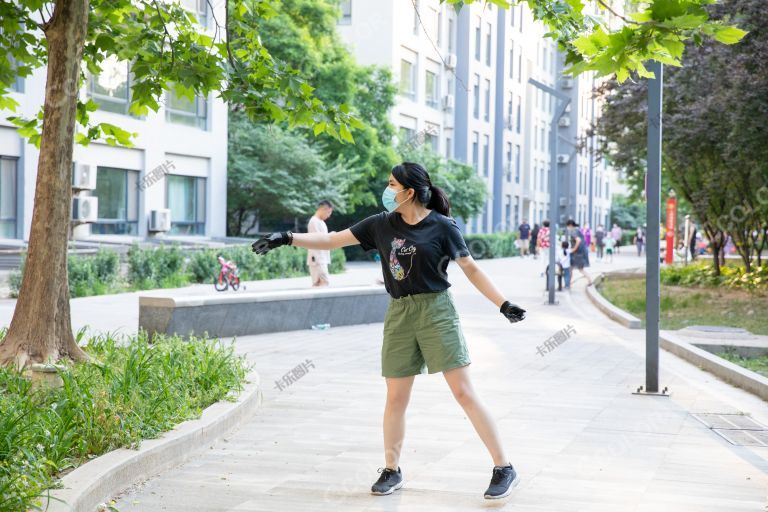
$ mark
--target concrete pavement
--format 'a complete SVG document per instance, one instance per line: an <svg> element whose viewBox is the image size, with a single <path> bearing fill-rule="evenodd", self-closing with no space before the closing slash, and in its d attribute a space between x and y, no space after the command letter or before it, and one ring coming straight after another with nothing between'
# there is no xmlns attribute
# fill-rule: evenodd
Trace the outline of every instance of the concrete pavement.
<svg viewBox="0 0 768 512"><path fill-rule="evenodd" d="M509 456L522 477L521 485L506 499L490 501L481 497L491 478L492 460L440 374L417 376L407 415L406 437L400 462L406 485L389 497L368 494L384 463L381 423L387 387L380 373L381 323L237 338L237 347L254 362L264 384L264 408L230 436L204 449L192 461L160 475L122 495L115 506L121 511L247 512L266 511L460 511L494 509L533 512L623 512L768 512L768 447L733 446L691 415L697 413L747 413L768 426L767 403L725 383L668 353L661 351L661 384L671 390L672 397L636 396L630 392L644 382L644 331L626 329L602 316L583 295L584 279L577 279L573 293L559 293L560 305L545 305L541 260L511 258L479 262L509 299L529 309L526 321L510 325L490 302L479 294L454 263L448 271L472 361L470 370L476 391L495 417ZM309 360L308 373L282 390L275 384L287 371ZM379 271L377 265L363 264L343 279L371 281ZM569 325L573 333L561 344L543 351L546 340ZM637 266L645 260L624 254L611 267ZM286 286L276 281L269 286Z"/></svg>

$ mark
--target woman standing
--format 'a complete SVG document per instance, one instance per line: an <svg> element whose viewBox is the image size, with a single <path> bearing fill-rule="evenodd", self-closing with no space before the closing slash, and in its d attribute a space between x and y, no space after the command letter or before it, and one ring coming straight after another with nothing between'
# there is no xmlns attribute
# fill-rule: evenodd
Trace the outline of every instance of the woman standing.
<svg viewBox="0 0 768 512"><path fill-rule="evenodd" d="M309 249L329 249L358 244L365 250L376 249L381 256L386 288L391 297L384 321L381 367L388 388L383 423L385 467L379 468L380 476L370 489L373 494L386 495L403 486L403 474L398 464L405 431L405 415L415 375L442 372L455 398L464 410L494 461L491 481L483 497L491 499L506 497L519 481L519 477L506 456L493 419L474 391L468 372L470 360L446 273L449 260L455 260L473 285L498 308L504 317L513 323L525 319L525 311L508 301L473 260L455 220L450 216L450 203L443 190L433 185L426 170L418 163L404 162L393 167L387 188L383 191L382 200L387 211L372 215L336 234L275 232L254 242L253 251L262 254L281 245L292 245Z"/></svg>

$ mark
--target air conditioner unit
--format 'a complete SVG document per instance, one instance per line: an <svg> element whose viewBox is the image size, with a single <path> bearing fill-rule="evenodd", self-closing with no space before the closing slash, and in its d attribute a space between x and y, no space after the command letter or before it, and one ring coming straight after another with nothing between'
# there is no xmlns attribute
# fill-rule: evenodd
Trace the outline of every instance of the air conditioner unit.
<svg viewBox="0 0 768 512"><path fill-rule="evenodd" d="M557 163L560 164L566 164L569 162L570 156L567 154L558 154L557 157Z"/></svg>
<svg viewBox="0 0 768 512"><path fill-rule="evenodd" d="M454 95L448 94L450 95L445 95L443 98L443 109L446 110L451 110L454 108L455 104L455 99Z"/></svg>
<svg viewBox="0 0 768 512"><path fill-rule="evenodd" d="M88 164L73 162L72 187L77 190L94 190L96 187L96 174L97 170L95 166Z"/></svg>
<svg viewBox="0 0 768 512"><path fill-rule="evenodd" d="M452 69L456 67L457 63L457 55L452 53L446 56L445 61L445 67L450 68Z"/></svg>
<svg viewBox="0 0 768 512"><path fill-rule="evenodd" d="M567 205L567 198L562 196L561 195L559 203L560 203L561 208Z"/></svg>
<svg viewBox="0 0 768 512"><path fill-rule="evenodd" d="M151 210L149 221L149 232L160 232L169 231L171 227L171 214L170 209L160 209L156 210Z"/></svg>
<svg viewBox="0 0 768 512"><path fill-rule="evenodd" d="M574 84L574 79L570 78L564 78L562 81L562 88L565 89L569 89L573 88Z"/></svg>
<svg viewBox="0 0 768 512"><path fill-rule="evenodd" d="M570 117L568 116L562 116L558 121L558 126L563 127L569 127L571 123L570 122Z"/></svg>
<svg viewBox="0 0 768 512"><path fill-rule="evenodd" d="M95 222L98 217L98 198L90 196L78 196L73 197L72 212L72 220L82 223Z"/></svg>
<svg viewBox="0 0 768 512"><path fill-rule="evenodd" d="M571 103L569 102L566 106L564 110L565 113L570 113L571 111Z"/></svg>

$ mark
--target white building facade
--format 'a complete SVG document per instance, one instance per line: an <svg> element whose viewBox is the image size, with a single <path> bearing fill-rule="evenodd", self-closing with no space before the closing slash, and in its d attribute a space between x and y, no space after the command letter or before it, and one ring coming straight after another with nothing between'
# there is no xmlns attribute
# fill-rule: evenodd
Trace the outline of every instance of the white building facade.
<svg viewBox="0 0 768 512"><path fill-rule="evenodd" d="M108 122L137 135L131 148L115 147L102 143L92 143L87 146L75 145L73 159L73 238L95 241L131 241L154 236L179 237L224 237L226 233L227 163L227 107L221 99L196 97L194 101L171 94L165 96L158 111L139 118L129 113L131 76L129 62L108 59L100 76L88 76L87 85L79 92L82 99L92 98L100 108L91 114L92 123ZM10 244L28 239L31 225L39 150L18 135L15 127L6 120L10 112L0 114L0 237ZM14 115L29 117L36 115L44 100L46 69L42 67L25 79L18 79L10 95L21 105ZM193 10L204 27L212 26L212 18L204 1L186 0L181 3Z"/></svg>
<svg viewBox="0 0 768 512"><path fill-rule="evenodd" d="M550 218L549 178L550 174L549 134L556 100L528 82L531 77L572 97L570 107L558 124L559 224L571 218L582 224L607 225L616 179L614 172L585 149L576 151L578 138L586 133L600 106L592 97L593 78L589 74L573 79L562 76L562 57L553 41L544 37L544 25L534 21L526 5L504 10L483 2L464 5L460 11L437 0L394 0L386 3L373 0L343 1L338 30L360 62L390 67L401 88L390 118L405 140L422 132L435 151L472 165L486 183L489 197L481 213L467 222L465 229L469 234L514 230L525 219L532 225Z"/></svg>

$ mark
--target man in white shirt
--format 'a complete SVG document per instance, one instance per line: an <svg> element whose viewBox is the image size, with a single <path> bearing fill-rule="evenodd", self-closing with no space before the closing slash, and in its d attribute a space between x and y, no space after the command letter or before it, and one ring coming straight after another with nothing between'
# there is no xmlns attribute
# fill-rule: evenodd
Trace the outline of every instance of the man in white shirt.
<svg viewBox="0 0 768 512"><path fill-rule="evenodd" d="M313 287L320 286L329 286L329 281L328 267L331 261L329 250L318 250L308 249L307 260ZM307 229L309 233L316 232L329 233L325 221L331 216L333 209L332 204L327 200L323 200L318 203L318 207L315 213L309 220Z"/></svg>

